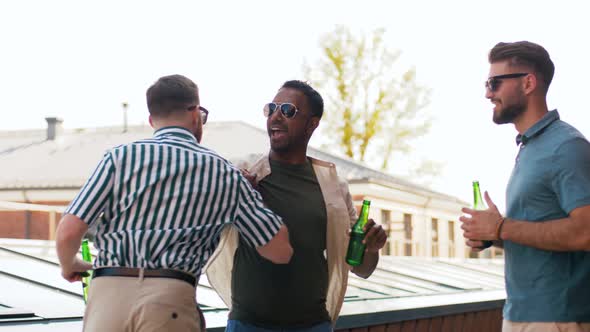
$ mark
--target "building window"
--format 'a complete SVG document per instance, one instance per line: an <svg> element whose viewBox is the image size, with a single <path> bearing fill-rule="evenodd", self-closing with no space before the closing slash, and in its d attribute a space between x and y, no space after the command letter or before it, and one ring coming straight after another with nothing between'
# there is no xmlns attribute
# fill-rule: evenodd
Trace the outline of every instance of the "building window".
<svg viewBox="0 0 590 332"><path fill-rule="evenodd" d="M449 221L448 224L448 238L449 236L448 255L450 257L455 257L455 222L453 221Z"/></svg>
<svg viewBox="0 0 590 332"><path fill-rule="evenodd" d="M438 219L432 217L431 222L431 231L432 237L431 235L432 243L432 256L434 257L438 257L439 255L439 251L438 247L439 247L438 226Z"/></svg>
<svg viewBox="0 0 590 332"><path fill-rule="evenodd" d="M383 256L384 255L392 255L392 245L393 247L391 232L392 234L392 228L393 228L392 224L391 211L387 210L381 210L381 223L386 233L387 237L387 241L382 251Z"/></svg>
<svg viewBox="0 0 590 332"><path fill-rule="evenodd" d="M407 256L412 256L412 244L413 246L412 239L412 216L413 215L404 213L403 226L404 224L404 255Z"/></svg>

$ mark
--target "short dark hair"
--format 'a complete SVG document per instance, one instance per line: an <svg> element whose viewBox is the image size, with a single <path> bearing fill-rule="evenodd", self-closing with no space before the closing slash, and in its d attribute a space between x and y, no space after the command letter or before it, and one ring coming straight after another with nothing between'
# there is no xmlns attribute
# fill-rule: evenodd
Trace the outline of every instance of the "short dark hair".
<svg viewBox="0 0 590 332"><path fill-rule="evenodd" d="M307 98L308 103L312 115L321 118L323 114L324 108L324 104L323 99L319 93L306 82L301 81L297 80L289 80L284 83L281 88L289 88L297 90L303 93Z"/></svg>
<svg viewBox="0 0 590 332"><path fill-rule="evenodd" d="M547 51L540 45L527 41L518 41L509 43L501 42L495 45L489 52L489 60L490 64L496 62L508 60L511 66L521 66L528 67L538 75L545 84L545 92L547 91L554 75L555 67Z"/></svg>
<svg viewBox="0 0 590 332"><path fill-rule="evenodd" d="M151 115L165 117L176 111L185 111L192 106L199 105L198 87L193 81L182 75L170 75L159 78L153 85L149 87L146 93L147 103L148 109Z"/></svg>

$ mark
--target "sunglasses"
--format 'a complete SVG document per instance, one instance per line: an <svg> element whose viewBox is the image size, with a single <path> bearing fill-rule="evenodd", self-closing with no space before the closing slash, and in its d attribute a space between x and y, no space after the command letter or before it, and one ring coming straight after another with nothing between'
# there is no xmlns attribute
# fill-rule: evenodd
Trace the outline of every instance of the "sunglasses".
<svg viewBox="0 0 590 332"><path fill-rule="evenodd" d="M200 114L202 121L202 125L206 124L208 117L209 111L205 108L201 106L192 106L186 109L189 111L195 111L197 108L198 107L199 112L200 110Z"/></svg>
<svg viewBox="0 0 590 332"><path fill-rule="evenodd" d="M279 110L280 112L284 117L289 119L294 117L299 110L297 108L294 104L288 103L281 103L283 104L275 103L272 102L267 104L264 107L264 114L266 117L270 117L275 111Z"/></svg>
<svg viewBox="0 0 590 332"><path fill-rule="evenodd" d="M485 81L485 87L491 92L496 92L499 87L503 79L507 79L514 78L523 77L529 74L530 73L511 73L513 74L508 74L493 76L489 78Z"/></svg>

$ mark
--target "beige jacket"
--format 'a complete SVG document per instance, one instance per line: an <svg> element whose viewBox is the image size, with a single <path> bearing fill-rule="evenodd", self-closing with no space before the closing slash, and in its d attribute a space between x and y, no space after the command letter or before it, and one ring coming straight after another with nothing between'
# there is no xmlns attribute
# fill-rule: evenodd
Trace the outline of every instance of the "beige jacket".
<svg viewBox="0 0 590 332"><path fill-rule="evenodd" d="M327 310L334 324L338 316L344 299L350 267L345 261L348 242L347 231L356 220L357 216L348 187L347 183L337 177L335 164L310 158L322 192L325 203L327 215L327 229L326 236L328 275ZM238 244L238 230L234 227L227 227L222 233L219 245L209 261L206 272L210 284L215 289L227 306L231 309L231 280L234 254ZM257 175L257 181L260 181L271 173L268 155L265 155L248 168L249 173Z"/></svg>

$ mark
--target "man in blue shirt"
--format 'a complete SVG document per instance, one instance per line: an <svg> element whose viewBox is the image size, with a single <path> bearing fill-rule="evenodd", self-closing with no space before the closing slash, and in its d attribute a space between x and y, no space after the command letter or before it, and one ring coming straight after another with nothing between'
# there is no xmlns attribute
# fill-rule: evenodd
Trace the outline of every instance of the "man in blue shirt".
<svg viewBox="0 0 590 332"><path fill-rule="evenodd" d="M557 110L548 111L546 95L554 73L554 66L546 49L534 43L523 41L511 43L499 43L489 52L490 72L486 85L486 97L494 104L493 121L497 124L513 123L518 133L516 140L519 150L506 192L506 214L502 216L486 191L485 196L489 209L482 212L466 208L461 210L468 215L460 218L466 239L482 239L482 241L467 240L467 245L477 250L483 249L484 240L493 240L495 245L505 248L505 271L507 298L504 310L503 331L590 331L590 144L578 130L560 119Z"/></svg>

